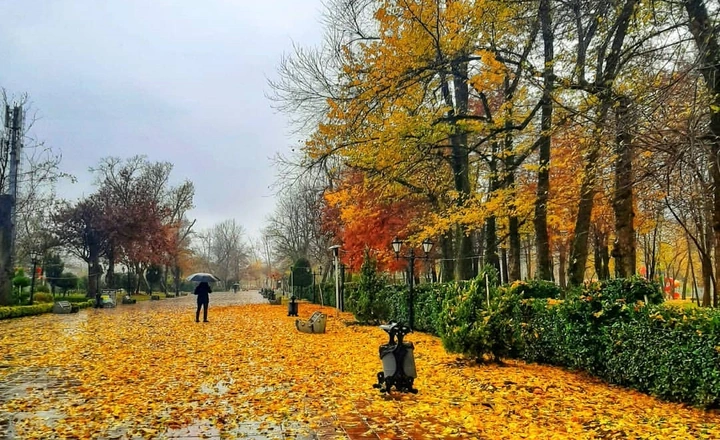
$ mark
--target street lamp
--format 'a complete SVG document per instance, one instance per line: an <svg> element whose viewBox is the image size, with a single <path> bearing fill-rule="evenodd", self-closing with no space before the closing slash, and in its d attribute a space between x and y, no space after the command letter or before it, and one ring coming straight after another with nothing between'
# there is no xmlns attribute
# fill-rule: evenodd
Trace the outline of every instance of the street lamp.
<svg viewBox="0 0 720 440"><path fill-rule="evenodd" d="M409 274L408 281L409 290L408 303L408 319L410 328L414 328L414 269L415 253L414 248L411 247L408 255L399 255L403 244L403 241L396 237L391 243L397 260L401 258L408 260L408 270ZM422 243L422 247L425 255L424 258L429 260L429 254L433 246L433 242L429 239L425 239Z"/></svg>
<svg viewBox="0 0 720 440"><path fill-rule="evenodd" d="M36 273L37 265L40 260L41 256L38 252L34 250L30 252L30 256L33 267L32 268L31 286L30 293L29 301L31 306L33 303L33 299L35 283L35 277Z"/></svg>
<svg viewBox="0 0 720 440"><path fill-rule="evenodd" d="M291 291L290 294L292 299L294 299L294 266L291 265L290 267L291 271L290 276L290 287Z"/></svg>
<svg viewBox="0 0 720 440"><path fill-rule="evenodd" d="M342 301L340 297L339 274L340 269L339 266L339 251L341 247L340 245L334 245L329 248L333 253L334 260L335 278L336 307L338 310L343 311L343 306Z"/></svg>
<svg viewBox="0 0 720 440"><path fill-rule="evenodd" d="M298 303L296 303L296 297L294 291L294 273L296 268L293 264L290 268L291 269L290 278L290 282L291 292L290 301L288 304L288 316L298 316Z"/></svg>

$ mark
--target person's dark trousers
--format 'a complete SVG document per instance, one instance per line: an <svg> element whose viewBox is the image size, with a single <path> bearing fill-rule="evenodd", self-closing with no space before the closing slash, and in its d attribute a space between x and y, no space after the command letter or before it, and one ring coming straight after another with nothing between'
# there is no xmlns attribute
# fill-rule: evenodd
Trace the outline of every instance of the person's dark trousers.
<svg viewBox="0 0 720 440"><path fill-rule="evenodd" d="M203 308L203 320L207 322L207 313L209 301L206 301L202 302L198 301L197 305L196 318L196 322L199 322L199 317L201 308Z"/></svg>

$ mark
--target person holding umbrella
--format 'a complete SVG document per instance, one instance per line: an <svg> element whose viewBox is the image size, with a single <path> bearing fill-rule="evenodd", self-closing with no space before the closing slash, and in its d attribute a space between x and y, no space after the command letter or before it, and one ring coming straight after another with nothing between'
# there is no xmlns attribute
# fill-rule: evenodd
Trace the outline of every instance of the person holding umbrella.
<svg viewBox="0 0 720 440"><path fill-rule="evenodd" d="M201 308L203 309L204 322L209 322L207 318L208 307L209 303L209 295L212 291L208 283L206 282L201 282L195 287L194 293L197 297L196 322L199 322L199 316Z"/></svg>
<svg viewBox="0 0 720 440"><path fill-rule="evenodd" d="M207 316L209 301L209 294L213 292L208 282L218 281L216 277L210 274L204 273L196 273L186 279L190 281L200 282L193 292L197 297L196 322L199 322L199 318L201 307L203 310L203 314L204 322L209 322Z"/></svg>

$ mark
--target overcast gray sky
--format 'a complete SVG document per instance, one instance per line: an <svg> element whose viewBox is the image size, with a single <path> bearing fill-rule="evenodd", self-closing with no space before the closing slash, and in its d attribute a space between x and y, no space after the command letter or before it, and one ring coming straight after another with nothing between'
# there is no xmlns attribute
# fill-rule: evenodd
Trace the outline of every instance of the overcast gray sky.
<svg viewBox="0 0 720 440"><path fill-rule="evenodd" d="M0 85L13 95L27 93L39 118L31 134L63 154L62 170L77 176L78 184L60 186L61 197L73 199L93 191L89 167L97 164L102 157L144 154L154 161L171 161L175 166L171 177L177 182L189 177L196 185L195 208L191 215L202 229L220 221L234 217L254 237L275 205L270 187L277 175L269 159L278 152L287 152L298 140L290 137L286 117L273 110L264 95L268 90L266 78L273 77L283 52L290 52L293 41L302 45L318 44L322 31L320 23L321 0L6 0L2 1L2 25L0 29Z"/></svg>

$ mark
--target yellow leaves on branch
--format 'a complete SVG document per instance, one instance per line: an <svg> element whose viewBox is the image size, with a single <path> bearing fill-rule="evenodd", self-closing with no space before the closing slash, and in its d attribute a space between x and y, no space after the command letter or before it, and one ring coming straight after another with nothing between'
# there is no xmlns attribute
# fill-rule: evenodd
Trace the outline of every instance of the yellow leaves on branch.
<svg viewBox="0 0 720 440"><path fill-rule="evenodd" d="M204 419L226 436L231 428L244 421L301 421L312 427L349 416L366 419L369 426L387 438L394 429L419 433L416 438L540 438L676 438L720 438L719 415L659 401L643 394L605 385L597 380L551 367L509 362L506 366L476 365L446 354L437 338L416 333L407 338L415 343L419 394L384 397L371 387L380 368L377 349L387 338L377 327L345 326L330 308L327 334L314 335L297 332L284 307L261 305L210 307L210 324L193 323L193 310L183 308L92 310L71 316L48 315L0 322L0 348L10 362L0 373L3 378L19 370L48 371L51 378L63 384L51 390L36 388L0 403L0 413L11 414L20 411L51 411L59 418L52 422L33 417L19 419L16 424L18 438L92 438L122 429L144 438L162 438L164 432ZM300 316L306 318L319 307L302 302ZM352 318L347 314L340 314L344 321Z"/></svg>

